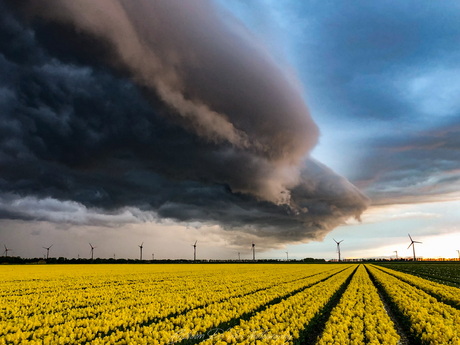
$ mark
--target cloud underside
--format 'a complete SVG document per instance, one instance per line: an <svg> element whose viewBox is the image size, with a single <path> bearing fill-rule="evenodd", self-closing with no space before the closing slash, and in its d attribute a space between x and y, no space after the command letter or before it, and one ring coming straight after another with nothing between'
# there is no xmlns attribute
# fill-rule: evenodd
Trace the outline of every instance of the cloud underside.
<svg viewBox="0 0 460 345"><path fill-rule="evenodd" d="M451 200L459 198L460 168L460 97L460 70L459 65L460 47L457 43L460 36L458 1L431 2L407 1L395 3L362 1L357 0L351 6L347 3L315 2L272 5L283 14L278 17L289 18L287 36L295 45L295 55L310 63L302 65L303 78L309 82L311 108L328 119L322 121L324 132L329 125L337 137L331 145L331 152L342 137L347 148L342 148L349 159L343 159L347 177L370 197L375 205Z"/></svg>
<svg viewBox="0 0 460 345"><path fill-rule="evenodd" d="M453 123L449 126L443 126L439 128L417 132L402 138L396 138L390 143L385 139L374 139L373 144L374 148L365 159L369 168L356 174L354 178L357 184L371 196L374 205L383 205L417 203L458 200L460 196L458 189L460 178L460 169L459 165L460 155L458 148L460 143L458 134L460 129L457 123Z"/></svg>
<svg viewBox="0 0 460 345"><path fill-rule="evenodd" d="M6 218L104 225L166 218L181 222L200 222L220 225L227 230L237 230L272 239L276 243L318 239L350 217L358 217L367 206L367 198L345 179L307 156L318 140L318 131L305 106L298 83L292 75L288 75L238 22L221 17L208 2L94 1L64 1L6 2L1 6L0 69L2 76L0 83L0 216Z"/></svg>

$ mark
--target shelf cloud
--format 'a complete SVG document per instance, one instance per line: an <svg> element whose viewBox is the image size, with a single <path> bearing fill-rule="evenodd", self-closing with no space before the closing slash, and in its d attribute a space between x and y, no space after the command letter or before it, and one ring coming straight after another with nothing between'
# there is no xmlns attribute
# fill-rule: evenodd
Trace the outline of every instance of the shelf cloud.
<svg viewBox="0 0 460 345"><path fill-rule="evenodd" d="M145 221L166 218L181 222L200 222L219 225L226 230L238 230L279 243L321 239L325 234L351 217L358 218L367 207L368 199L348 181L308 155L318 142L319 131L308 111L299 82L272 58L267 49L239 22L208 1L179 1L47 0L43 1L7 1L0 5L0 70L3 76L0 82L0 216L5 218L62 222L89 223L113 225L119 218L123 224L133 219Z"/></svg>

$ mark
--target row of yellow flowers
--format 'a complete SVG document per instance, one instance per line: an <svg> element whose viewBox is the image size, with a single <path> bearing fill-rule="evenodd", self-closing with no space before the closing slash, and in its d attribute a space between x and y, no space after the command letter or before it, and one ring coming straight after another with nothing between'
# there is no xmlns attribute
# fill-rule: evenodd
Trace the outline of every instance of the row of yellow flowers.
<svg viewBox="0 0 460 345"><path fill-rule="evenodd" d="M224 267L224 274L217 275L213 270L208 270L206 265L184 271L184 266L169 266L165 272L161 266L128 266L124 265L110 266L69 266L33 267L15 266L18 271L9 279L8 275L2 274L4 281L0 282L0 298L2 311L0 321L17 318L22 316L58 314L62 311L65 315L70 307L78 309L82 318L93 316L102 310L106 310L107 304L118 306L119 299L125 304L131 302L131 306L142 305L151 300L151 294L155 295L154 303L158 303L158 310L166 309L157 316L163 317L169 314L181 312L185 309L209 303L211 295L217 300L227 298L233 293L241 293L241 288L246 288L245 294L262 285L276 284L291 278L275 270L266 272L262 275L258 274L254 277L253 273L256 269L242 269L249 274L238 274ZM42 279L14 279L27 274L35 269L49 273L45 268L54 272L54 276L46 276ZM178 303L173 305L163 302L169 300L173 295ZM225 285L221 284L221 279L225 279ZM52 297L53 303L48 303ZM104 307L99 310L98 305ZM86 274L95 271L92 275ZM135 298L129 298L131 294Z"/></svg>
<svg viewBox="0 0 460 345"><path fill-rule="evenodd" d="M324 307L333 295L352 273L356 265L241 265L104 265L26 266L0 267L0 344L171 344L186 340L198 340L202 344L292 344L298 342L303 330ZM426 291L452 303L459 299L457 289L399 272L370 265L369 270L411 325L411 331L426 344L460 344L460 311L435 299ZM361 264L326 324L318 344L396 344L399 338L365 269ZM248 319L223 326L228 322L237 320L243 316L253 316ZM254 315L254 311L263 306L267 307ZM269 305L271 301L278 298L278 303ZM290 297L279 299L291 293Z"/></svg>
<svg viewBox="0 0 460 345"><path fill-rule="evenodd" d="M387 313L376 289L363 265L360 265L347 288L336 307L332 310L331 315L325 326L323 333L316 345L353 344L386 344L390 345L394 344L398 344L400 338L394 327L394 325Z"/></svg>
<svg viewBox="0 0 460 345"><path fill-rule="evenodd" d="M134 327L132 334L120 330L106 337L101 339L101 343L108 342L118 344L124 344L128 341L138 344L163 344L179 342L183 340L198 339L206 340L212 334L222 331L216 327L222 324L238 318L244 314L249 313L277 298L284 296L299 289L312 285L344 269L342 266L324 266L309 271L310 276L274 285L269 288L258 291L254 293L227 299L216 303L210 304L203 308L198 308L186 313L169 318L154 324Z"/></svg>
<svg viewBox="0 0 460 345"><path fill-rule="evenodd" d="M393 270L379 266L380 269L395 276L400 279L423 290L428 293L436 296L445 302L448 302L460 307L460 289L455 287L445 285L428 280L409 274L398 271Z"/></svg>
<svg viewBox="0 0 460 345"><path fill-rule="evenodd" d="M299 340L301 333L309 323L324 307L338 289L343 285L353 272L355 265L349 265L346 269L326 280L312 286L258 313L247 321L242 320L237 326L227 330L220 334L216 334L200 344L206 345L211 344L221 345L228 344L267 344L271 345L280 344L292 344Z"/></svg>
<svg viewBox="0 0 460 345"><path fill-rule="evenodd" d="M410 331L425 344L437 344L441 345L452 344L460 344L460 310L454 308L441 302L439 302L433 297L421 290L387 273L376 267L371 265L369 269L371 273L376 280L384 289L392 301L406 318L410 324Z"/></svg>
<svg viewBox="0 0 460 345"><path fill-rule="evenodd" d="M339 270L340 266L311 265L307 271L304 265L284 266L255 265L77 265L59 266L18 266L1 268L2 278L0 285L0 344L23 344L30 343L69 344L91 342L97 343L101 338L112 343L131 333L138 333L144 324L163 324L153 332L169 337L187 324L188 316L195 315L194 321L220 305L223 319L233 317L225 314L225 309L234 302L248 300L253 296L260 305L275 295L284 293ZM192 326L197 333L213 326L208 322ZM143 329L143 335L149 330Z"/></svg>
<svg viewBox="0 0 460 345"><path fill-rule="evenodd" d="M119 272L111 267L103 267L115 275L103 274L87 277L86 271L94 268L79 266L75 267L55 266L48 269L55 270L55 279L8 281L1 283L1 307L0 322L7 321L15 326L14 330L18 330L19 325L23 325L22 331L34 329L44 321L51 327L61 323L70 316L85 323L87 319L104 313L111 314L121 307L133 309L149 304L156 313L151 317L161 318L174 313L180 313L188 308L192 308L230 297L234 294L251 292L265 282L256 280L250 275L225 274L225 285L219 284L219 279L212 270L209 274L205 271L175 272L177 267L171 266L167 272L157 272L156 267L150 270L145 266L137 266L134 271L127 272L128 266L118 266ZM284 274L274 271L263 276L267 285L287 280ZM1 323L0 335L6 334L7 327ZM173 297L177 303L167 303ZM69 278L68 273L74 275ZM194 289L190 287L192 281ZM17 267L19 271L23 267Z"/></svg>

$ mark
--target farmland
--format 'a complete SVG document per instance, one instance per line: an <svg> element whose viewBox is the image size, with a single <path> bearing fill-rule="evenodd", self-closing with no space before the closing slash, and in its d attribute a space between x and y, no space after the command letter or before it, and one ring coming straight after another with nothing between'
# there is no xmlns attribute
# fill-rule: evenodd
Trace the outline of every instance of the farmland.
<svg viewBox="0 0 460 345"><path fill-rule="evenodd" d="M460 344L460 333L457 329L460 322L460 289L385 267L384 266L345 264L219 264L135 265L72 265L2 266L0 288L0 344L293 344Z"/></svg>
<svg viewBox="0 0 460 345"><path fill-rule="evenodd" d="M382 266L386 267L403 272L415 275L431 280L445 284L455 286L460 288L460 263L456 262L443 263L435 262L425 262L422 264L409 262L399 263L392 263L382 264Z"/></svg>

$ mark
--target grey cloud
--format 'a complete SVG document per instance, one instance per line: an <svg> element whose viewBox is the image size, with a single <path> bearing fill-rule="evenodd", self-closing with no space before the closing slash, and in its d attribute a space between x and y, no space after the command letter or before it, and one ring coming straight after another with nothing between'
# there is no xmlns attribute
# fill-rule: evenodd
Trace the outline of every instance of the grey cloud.
<svg viewBox="0 0 460 345"><path fill-rule="evenodd" d="M282 19L289 18L293 28L302 27L294 41L296 45L291 50L303 59L297 63L301 68L302 78L308 87L310 104L320 123L337 132L342 131L348 145L353 148L353 161L345 161L347 177L370 197L375 204L407 203L449 199L458 197L459 168L459 141L460 105L458 101L460 48L459 41L460 34L458 2L454 1L435 2L410 0L402 2L378 2L356 1L352 4L325 2L303 2L291 1L278 7L286 9ZM340 151L333 144L328 149Z"/></svg>
<svg viewBox="0 0 460 345"><path fill-rule="evenodd" d="M62 201L48 197L40 199L33 196L22 197L12 194L2 194L0 197L0 208L4 218L15 219L41 221L49 221L55 223L62 223L76 225L86 225L112 227L121 226L126 224L137 223L145 221L158 221L157 216L152 212L145 212L133 207L127 207L119 209L115 212L108 212L104 210L87 208L83 204L73 201Z"/></svg>
<svg viewBox="0 0 460 345"><path fill-rule="evenodd" d="M457 121L436 129L415 133L405 138L382 138L374 140L372 147L364 161L368 168L353 176L353 181L364 190L373 200L375 204L419 202L434 200L447 200L454 197L458 197L458 184L460 180L460 146L459 135L460 129Z"/></svg>
<svg viewBox="0 0 460 345"><path fill-rule="evenodd" d="M303 80L308 81L312 106L317 111L339 118L366 120L370 119L390 123L395 120L403 121L408 124L415 118L420 118L420 102L415 102L401 86L409 79L431 74L441 70L450 70L457 67L460 55L459 42L460 33L458 3L454 1L434 2L426 1L381 2L355 1L352 5L345 3L319 2L315 3L293 3L289 15L293 16L292 22L305 24L295 51L302 56L302 68ZM432 89L427 91L427 98L433 98ZM425 95L417 95L425 99Z"/></svg>
<svg viewBox="0 0 460 345"><path fill-rule="evenodd" d="M228 230L238 230L261 237L271 238L273 243L318 239L351 216L358 216L366 207L368 200L347 181L319 163L307 158L316 141L317 130L301 97L301 92L241 26L224 26L206 2L156 2L86 2L82 14L75 11L85 2L43 1L27 9L28 21L18 20L15 1L1 4L0 69L8 77L0 81L0 189L2 197L2 217L72 222L72 214L80 216L78 223L98 224L135 221L170 218L180 222L200 222L219 225ZM99 6L115 17L93 16ZM147 26L145 17L148 13L158 19ZM110 18L117 18L122 22L112 23Z"/></svg>
<svg viewBox="0 0 460 345"><path fill-rule="evenodd" d="M317 129L309 115L296 84L290 81L265 51L256 44L255 40L240 28L221 24L212 9L212 3L171 1L165 2L136 1L105 1L91 2L62 1L30 2L29 11L60 25L56 29L70 25L76 26L79 30L100 40L109 48L110 54L105 60L116 69L130 75L131 79L151 93L168 108L167 115L208 142L227 143L238 149L242 149L263 165L270 167L257 173L259 183L250 188L246 185L238 185L236 180L230 183L233 190L254 194L261 198L276 202L283 202L279 193L289 193L288 189L296 182L295 177L287 178L284 172L288 167L293 177L301 160L316 143Z"/></svg>

